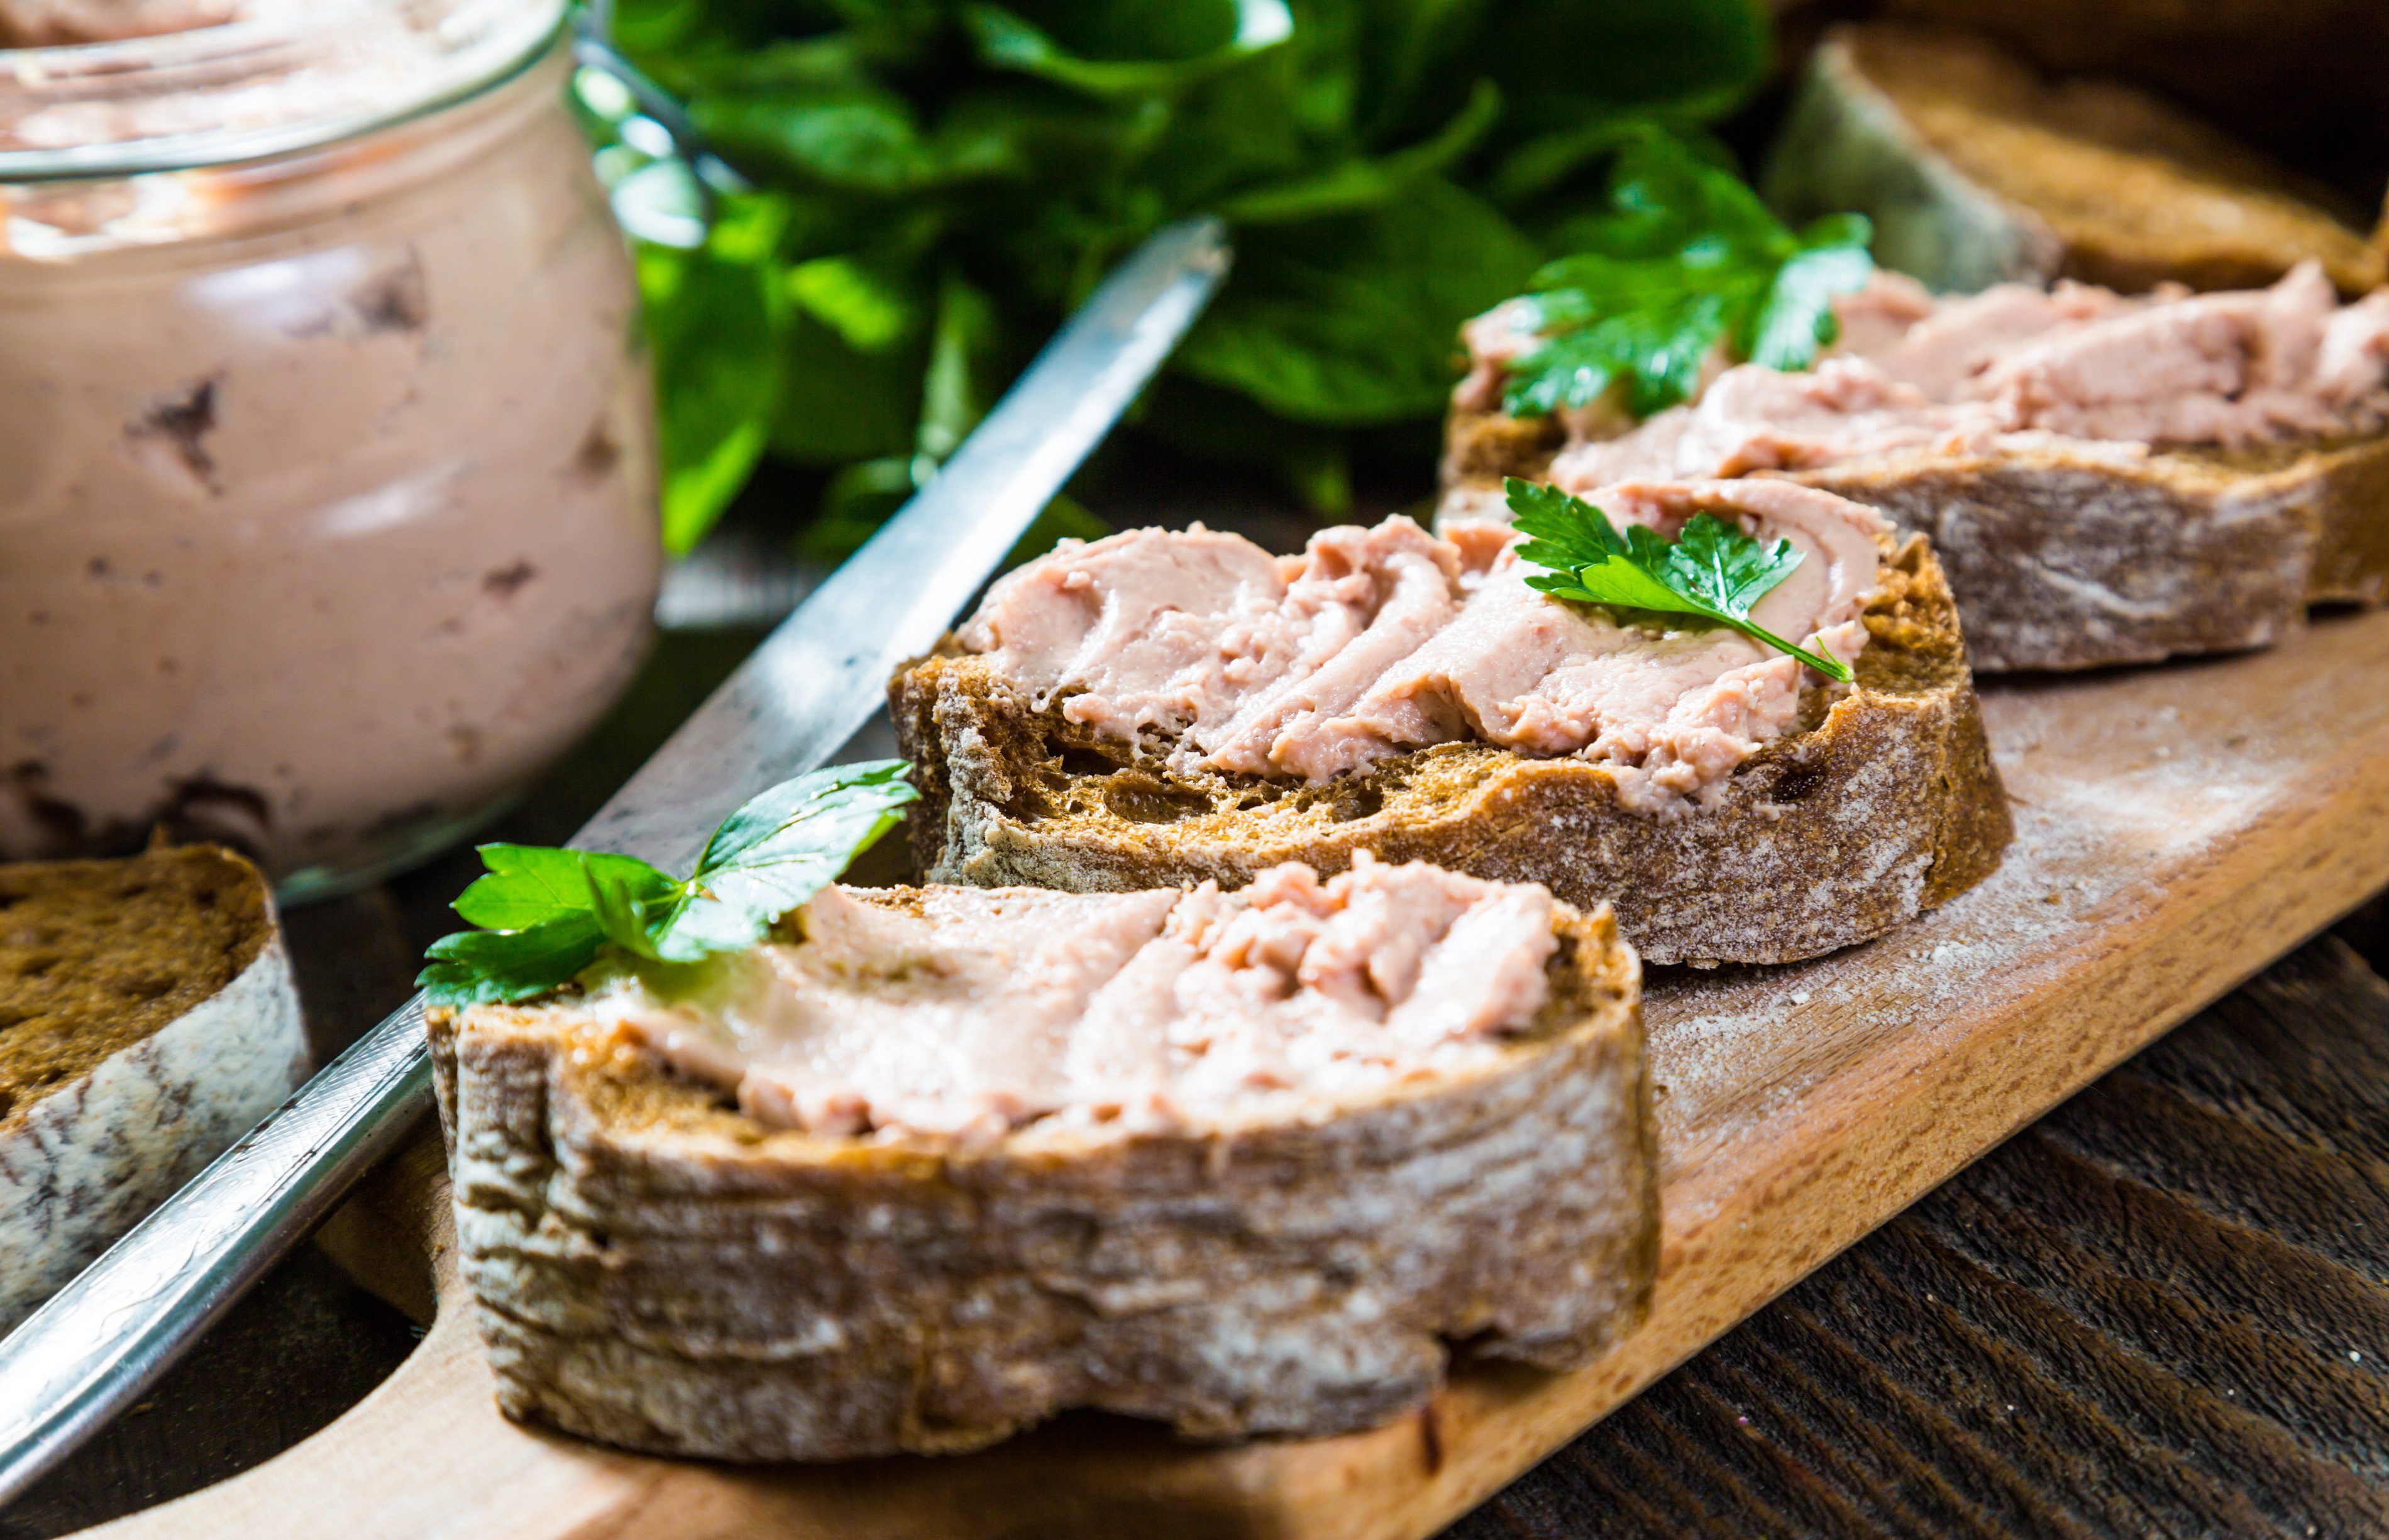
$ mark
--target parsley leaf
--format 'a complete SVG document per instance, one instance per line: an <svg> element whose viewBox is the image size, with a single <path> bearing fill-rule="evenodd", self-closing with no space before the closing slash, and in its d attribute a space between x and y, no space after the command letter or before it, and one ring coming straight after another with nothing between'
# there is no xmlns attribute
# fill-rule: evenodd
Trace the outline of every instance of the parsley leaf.
<svg viewBox="0 0 2389 1540"><path fill-rule="evenodd" d="M1549 570L1527 579L1527 586L1564 601L1701 617L1779 649L1838 682L1851 682L1852 669L1829 653L1812 653L1759 627L1750 619L1751 608L1805 559L1786 540L1764 544L1706 512L1695 514L1673 543L1644 526L1629 525L1622 537L1601 510L1552 486L1511 478L1504 484L1515 528L1531 538L1518 547L1519 557Z"/></svg>
<svg viewBox="0 0 2389 1540"><path fill-rule="evenodd" d="M937 463L1105 271L1162 223L1207 210L1234 225L1238 260L1212 309L1169 363L1143 428L1182 448L1279 472L1322 514L1343 495L1346 458L1403 452L1382 428L1434 420L1446 404L1453 336L1464 319L1521 290L1540 260L1582 248L1552 228L1600 187L1622 125L1663 122L1688 133L1733 112L1766 81L1775 53L1770 6L1760 0L617 0L587 6L647 77L678 98L738 180L673 152L638 95L595 66L579 70L571 91L620 222L634 239L656 373L666 532L675 552L704 536L766 460L808 491L814 550L850 551ZM970 321L966 348L948 348L949 319ZM959 289L981 301L965 317L948 300ZM775 513L792 501L778 489L755 502Z"/></svg>
<svg viewBox="0 0 2389 1540"><path fill-rule="evenodd" d="M778 918L805 902L903 818L902 807L917 799L906 763L898 759L817 770L765 791L730 815L710 837L691 877L680 880L635 857L504 844L479 846L487 872L468 886L453 906L474 928L433 942L417 983L436 1008L518 1001L559 987L585 969L607 944L654 961L688 961L756 944Z"/></svg>
<svg viewBox="0 0 2389 1540"><path fill-rule="evenodd" d="M458 915L473 925L492 931L520 931L552 919L586 910L589 906L589 874L594 871L620 881L648 880L670 885L671 879L645 862L632 857L493 843L478 847L488 873L473 882L453 905Z"/></svg>
<svg viewBox="0 0 2389 1540"><path fill-rule="evenodd" d="M1536 274L1521 304L1539 343L1513 363L1504 393L1504 410L1527 417L1590 405L1622 384L1624 405L1638 417L1689 399L1712 351L1787 370L1806 368L1838 334L1832 299L1864 286L1872 273L1869 222L1854 214L1819 220L1796 234L1782 224L1739 179L1663 130L1643 125L1627 133L1611 175L1608 213L1565 227L1589 249L1548 264Z"/></svg>
<svg viewBox="0 0 2389 1540"><path fill-rule="evenodd" d="M517 931L469 931L442 936L427 949L430 961L416 980L432 1005L454 1007L520 1000L562 986L592 961L603 937L594 914L577 911Z"/></svg>
<svg viewBox="0 0 2389 1540"><path fill-rule="evenodd" d="M712 951L736 949L760 940L773 920L804 902L843 871L849 862L902 820L901 807L918 799L904 761L880 761L815 771L766 791L731 815L709 839L692 878L656 929L657 956L668 961L692 961Z"/></svg>

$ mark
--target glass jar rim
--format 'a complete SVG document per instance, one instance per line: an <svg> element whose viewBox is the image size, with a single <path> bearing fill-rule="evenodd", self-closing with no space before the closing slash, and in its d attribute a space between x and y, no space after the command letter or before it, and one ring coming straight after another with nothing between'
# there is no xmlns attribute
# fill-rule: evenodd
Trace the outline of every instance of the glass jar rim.
<svg viewBox="0 0 2389 1540"><path fill-rule="evenodd" d="M505 78L545 49L564 25L565 0L339 0L297 11L121 40L0 50L0 183L121 176L241 163L340 142L462 99Z"/></svg>

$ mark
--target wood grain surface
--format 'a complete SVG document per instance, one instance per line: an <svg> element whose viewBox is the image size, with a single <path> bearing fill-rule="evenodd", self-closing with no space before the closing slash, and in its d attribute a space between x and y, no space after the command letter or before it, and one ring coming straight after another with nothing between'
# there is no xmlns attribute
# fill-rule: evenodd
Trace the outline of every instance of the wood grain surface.
<svg viewBox="0 0 2389 1540"><path fill-rule="evenodd" d="M1727 971L1655 979L1649 1015L1661 1103L1666 1249L1653 1319L1613 1355L1571 1376L1469 1368L1419 1418L1346 1439L1196 1449L1121 1422L1076 1417L977 1457L807 1469L680 1465L613 1453L507 1425L492 1409L489 1379L452 1278L430 1337L397 1374L324 1432L246 1475L110 1527L107 1534L190 1536L338 1533L346 1540L385 1535L1069 1534L1424 1535L1464 1511L1978 1154L2354 904L2389 864L2389 615L2337 619L2275 651L2223 662L1998 689L1987 702L1996 749L2017 803L2021 838L1999 876L1929 920L1874 945L1795 969ZM435 1180L394 1212L441 1215Z"/></svg>
<svg viewBox="0 0 2389 1540"><path fill-rule="evenodd" d="M2389 1534L2389 986L2342 940L2310 945L2114 1072L1896 1219L1454 1527L1450 1540L1820 1535L1951 1537Z"/></svg>

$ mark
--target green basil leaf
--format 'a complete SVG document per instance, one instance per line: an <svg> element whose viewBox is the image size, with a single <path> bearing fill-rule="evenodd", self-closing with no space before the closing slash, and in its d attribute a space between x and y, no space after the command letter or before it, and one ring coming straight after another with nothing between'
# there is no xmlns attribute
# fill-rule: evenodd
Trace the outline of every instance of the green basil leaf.
<svg viewBox="0 0 2389 1540"><path fill-rule="evenodd" d="M991 303L982 291L956 274L949 274L941 284L927 366L922 383L920 418L915 437L917 452L934 462L951 456L993 402L992 356L997 339L997 319Z"/></svg>
<svg viewBox="0 0 2389 1540"><path fill-rule="evenodd" d="M879 253L810 260L786 270L786 282L792 315L780 338L778 363L783 376L771 426L771 451L782 459L811 466L837 467L878 458L907 458L913 453L923 388L923 373L938 306L934 280L909 248L926 245L935 231L904 232Z"/></svg>
<svg viewBox="0 0 2389 1540"><path fill-rule="evenodd" d="M1498 210L1440 176L1422 177L1403 197L1366 214L1258 228L1239 242L1239 282L1219 297L1180 350L1174 366L1196 378L1245 394L1283 417L1322 425L1359 426L1434 414L1450 394L1451 343L1460 323L1514 292L1535 262L1534 247Z"/></svg>
<svg viewBox="0 0 2389 1540"><path fill-rule="evenodd" d="M1033 75L1101 98L1178 91L1285 42L1295 32L1294 18L1284 0L1235 0L1226 12L1233 32L1216 46L1189 57L1086 57L1067 50L1048 32L1005 7L985 4L965 6L962 14L984 62ZM1081 19L1115 33L1101 41L1115 48L1182 44L1186 23L1201 24L1203 8L1189 0L1169 0L1160 6L1098 7ZM1123 17L1144 23L1148 36L1121 36ZM1150 35L1156 26L1164 35Z"/></svg>
<svg viewBox="0 0 2389 1540"><path fill-rule="evenodd" d="M1773 50L1769 7L1751 0L1516 0L1500 6L1465 53L1446 67L1494 77L1516 107L1516 128L1530 134L1560 131L1597 113L1630 110L1663 122L1713 121L1739 106L1764 81Z"/></svg>
<svg viewBox="0 0 2389 1540"><path fill-rule="evenodd" d="M1489 80L1477 82L1466 108L1432 138L1381 158L1350 159L1319 172L1240 193L1218 204L1217 213L1239 225L1275 223L1374 207L1395 197L1421 176L1443 170L1477 143L1498 120L1501 107L1499 90Z"/></svg>
<svg viewBox="0 0 2389 1540"><path fill-rule="evenodd" d="M709 530L747 478L762 452L778 385L778 306L769 261L725 260L713 248L726 237L720 226L707 247L688 251L651 246L640 249L637 266L656 363L665 544L674 553L684 553Z"/></svg>

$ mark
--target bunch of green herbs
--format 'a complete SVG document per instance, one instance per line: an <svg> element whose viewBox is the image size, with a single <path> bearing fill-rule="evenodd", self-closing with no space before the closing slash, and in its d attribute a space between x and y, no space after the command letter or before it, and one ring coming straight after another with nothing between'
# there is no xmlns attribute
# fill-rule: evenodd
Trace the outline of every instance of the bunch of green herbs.
<svg viewBox="0 0 2389 1540"><path fill-rule="evenodd" d="M1443 409L1460 322L1512 295L1613 211L1606 173L1632 146L1693 136L1740 103L1762 75L1770 47L1766 10L1752 0L619 0L611 28L624 53L689 107L694 122L753 186L726 192L701 185L624 91L589 71L581 85L617 208L634 235L658 365L668 543L684 550L705 532L766 455L826 477L811 541L825 554L850 545L936 468L1063 316L1144 235L1176 217L1210 211L1231 222L1239 257L1226 287L1172 362L1143 422L1187 449L1274 466L1323 515L1343 511L1354 433L1430 423Z"/></svg>

